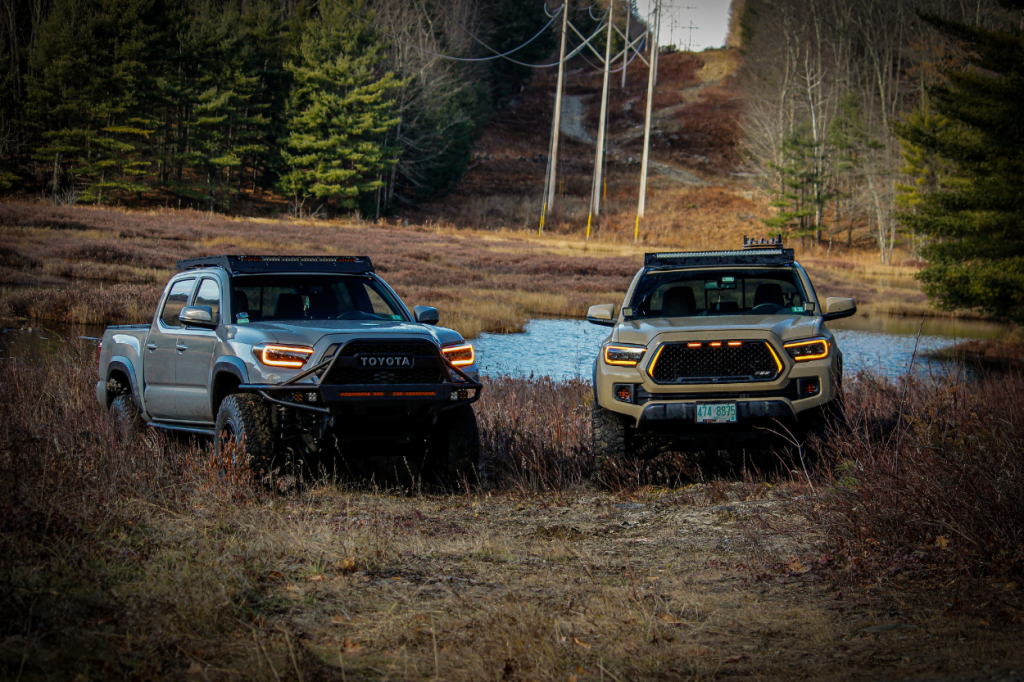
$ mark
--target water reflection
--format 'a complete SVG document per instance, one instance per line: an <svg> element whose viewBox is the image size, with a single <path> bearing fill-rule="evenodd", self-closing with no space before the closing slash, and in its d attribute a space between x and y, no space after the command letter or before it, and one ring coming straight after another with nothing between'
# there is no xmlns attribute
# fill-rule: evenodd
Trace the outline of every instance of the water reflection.
<svg viewBox="0 0 1024 682"><path fill-rule="evenodd" d="M926 320L922 329L920 319L865 317L857 316L831 325L844 355L844 364L847 377L865 369L893 378L904 375L917 346L916 372L939 374L949 370L949 363L927 357L937 351L969 338L995 338L1006 333L1007 327L978 321L964 322L942 318ZM537 319L530 322L522 334L483 334L473 340L482 373L521 376L548 376L561 380L579 377L589 380L600 343L607 337L609 330L578 320L554 319ZM0 330L0 358L21 357L32 358L54 353L63 348L84 344L83 352L92 353L105 328L96 325L69 327L41 325L30 328Z"/></svg>
<svg viewBox="0 0 1024 682"><path fill-rule="evenodd" d="M917 345L916 371L935 374L946 372L949 364L926 356L968 338L991 338L1006 332L1004 327L983 323L957 324L957 337L952 336L950 320L943 320L936 324L928 320L919 340L920 320L867 318L855 328L851 324L835 325L833 330L844 356L844 370L849 377L861 370L875 371L893 379L906 373ZM485 374L546 375L556 379L579 377L589 380L599 344L608 336L608 329L577 320L539 319L530 322L522 334L483 334L473 341L481 369Z"/></svg>

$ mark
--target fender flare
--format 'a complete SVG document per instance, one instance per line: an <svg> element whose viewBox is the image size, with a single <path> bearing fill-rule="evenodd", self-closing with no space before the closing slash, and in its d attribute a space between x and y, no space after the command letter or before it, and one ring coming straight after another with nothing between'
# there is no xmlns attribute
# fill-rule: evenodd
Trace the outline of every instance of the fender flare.
<svg viewBox="0 0 1024 682"><path fill-rule="evenodd" d="M112 373L116 370L121 371L128 376L131 392L135 403L140 412L144 412L140 386L132 363L130 359L124 356L112 356L107 366L105 381L109 383ZM111 397L108 393L107 398L107 407L109 407L111 401Z"/></svg>
<svg viewBox="0 0 1024 682"><path fill-rule="evenodd" d="M213 389L216 384L217 377L221 374L229 374L237 378L240 384L245 384L249 383L248 376L248 370L245 365L239 358L230 356L221 356L215 361L211 378L210 391L211 410L216 419L216 406L214 403L216 396Z"/></svg>
<svg viewBox="0 0 1024 682"><path fill-rule="evenodd" d="M594 399L594 404L598 406L598 396L597 375L597 371L598 359L596 357L593 365L592 380L592 384Z"/></svg>

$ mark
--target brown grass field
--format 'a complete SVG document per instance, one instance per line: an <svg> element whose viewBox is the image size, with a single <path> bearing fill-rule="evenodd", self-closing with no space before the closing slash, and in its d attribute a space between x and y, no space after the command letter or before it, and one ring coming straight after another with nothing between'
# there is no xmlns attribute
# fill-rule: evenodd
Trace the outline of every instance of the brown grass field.
<svg viewBox="0 0 1024 682"><path fill-rule="evenodd" d="M167 209L139 211L112 208L60 207L0 202L0 319L49 320L68 324L149 322L157 300L178 259L219 253L348 254L370 255L382 275L410 305L433 305L442 312L442 322L471 338L482 332L519 331L529 318L544 316L582 317L592 303L621 302L625 289L642 262L642 254L659 246L626 243L599 235L588 242L572 234L548 233L541 237L521 230L475 230L446 225L374 225L358 221L300 221L288 219L233 218L198 212ZM826 246L794 244L822 296L855 296L863 313L916 315L940 313L931 309L913 277L915 265L884 266L876 264L872 252L829 253ZM737 245L746 229L708 226L699 239L681 233L673 244L659 247L678 249L722 248ZM704 209L711 216L721 201L717 190L699 190L709 203Z"/></svg>
<svg viewBox="0 0 1024 682"><path fill-rule="evenodd" d="M430 680L1009 679L1024 667L1020 561L1021 423L1024 380L1017 376L946 388L910 387L901 445L889 438L901 387L861 380L850 390L855 436L839 444L837 474L742 470L704 477L700 460L665 458L603 493L584 485L589 450L588 387L508 379L489 385L478 408L487 455L503 464L490 489L442 493L401 490L330 474L281 494L255 487L244 469L213 460L205 443L118 432L94 402L92 353L72 350L39 363L0 361L0 501L0 674L6 679ZM958 425L996 403L1007 405L1008 420ZM1013 467L979 467L997 446ZM893 479L893 447L903 450L902 478Z"/></svg>

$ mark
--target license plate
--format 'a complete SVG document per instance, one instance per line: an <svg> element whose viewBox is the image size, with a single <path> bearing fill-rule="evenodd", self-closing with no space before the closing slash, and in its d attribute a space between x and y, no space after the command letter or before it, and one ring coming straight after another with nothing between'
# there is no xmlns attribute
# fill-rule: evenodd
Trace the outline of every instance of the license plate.
<svg viewBox="0 0 1024 682"><path fill-rule="evenodd" d="M737 421L736 403L721 403L719 404L698 404L696 412L696 423L733 423Z"/></svg>

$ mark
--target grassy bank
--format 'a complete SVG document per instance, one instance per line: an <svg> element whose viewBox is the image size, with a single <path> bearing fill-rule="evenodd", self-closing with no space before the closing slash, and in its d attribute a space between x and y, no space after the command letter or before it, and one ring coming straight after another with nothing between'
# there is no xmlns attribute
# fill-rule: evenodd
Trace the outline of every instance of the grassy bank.
<svg viewBox="0 0 1024 682"><path fill-rule="evenodd" d="M478 408L487 455L502 465L497 488L489 492L419 495L375 490L371 483L326 481L283 496L254 489L244 471L213 460L204 445L148 433L129 437L111 426L92 396L92 359L64 355L36 365L0 362L0 551L0 668L6 678L342 679L554 680L647 679L847 679L884 676L967 676L987 664L995 676L1021 667L1019 594L1008 587L1018 565L982 570L952 530L928 529L928 523L958 523L956 515L902 518L903 506L882 515L890 470L871 468L869 454L891 452L880 434L888 434L900 391L857 381L850 388L857 436L844 457L857 471L837 481L819 475L813 488L783 472L770 481L739 477L656 488L643 478L608 494L580 485L589 455L584 385L506 380L490 385ZM906 400L904 482L917 485L935 460L923 458L939 420L918 422L939 405L922 388ZM876 559L898 543L928 567L947 554L969 562L956 583L934 585L927 576L861 560L855 570L833 550L844 537L851 555ZM1020 426L1012 420L960 431L963 421L948 420L944 438L1003 434L956 451L973 463L988 447L1020 455L1004 441ZM996 391L992 400L1020 399L1020 380L959 389L957 420L982 407L981 393ZM988 581L999 602L973 600L968 579ZM854 538L848 530L868 519L868 532ZM843 502L867 499L870 515ZM949 539L940 547L922 533Z"/></svg>
<svg viewBox="0 0 1024 682"><path fill-rule="evenodd" d="M350 221L303 221L235 218L190 211L130 211L107 208L59 208L37 204L4 203L0 205L0 319L22 318L70 323L127 323L149 321L157 299L177 259L218 253L367 254L409 305L433 305L440 309L443 323L471 337L483 331L499 332L518 331L529 318L540 316L582 317L591 304L620 301L649 244L633 245L600 233L590 243L576 235L553 232L539 238L531 231L462 229L449 226L372 225ZM880 266L871 251L831 252L825 246L795 244L799 257L813 275L820 296L854 296L863 312L882 314L934 314L913 278L915 265ZM661 248L696 249L737 246L746 228L742 225L722 223L718 228L677 230L671 241L667 231ZM703 208L709 221L720 206L712 196Z"/></svg>
<svg viewBox="0 0 1024 682"><path fill-rule="evenodd" d="M355 222L313 222L237 219L191 211L130 212L112 209L79 208L61 209L40 205L0 204L0 284L14 285L0 295L0 317L21 317L73 323L147 322L176 260L215 253L354 254L371 256L379 271L409 305L434 305L442 312L442 323L472 337L483 331L519 331L529 318L546 315L581 317L593 302L620 300L639 263L637 257L599 251L573 256L551 253L545 245L517 237L420 227L375 227Z"/></svg>

